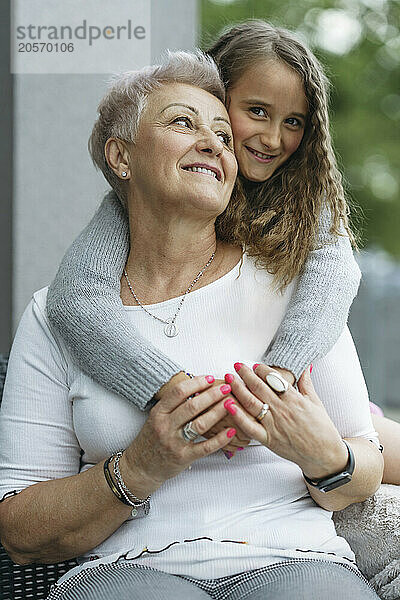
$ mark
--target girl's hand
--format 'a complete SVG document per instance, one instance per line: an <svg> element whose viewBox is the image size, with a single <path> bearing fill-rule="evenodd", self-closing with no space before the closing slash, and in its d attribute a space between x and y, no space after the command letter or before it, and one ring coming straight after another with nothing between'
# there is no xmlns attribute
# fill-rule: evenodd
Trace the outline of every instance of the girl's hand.
<svg viewBox="0 0 400 600"><path fill-rule="evenodd" d="M298 382L299 392L290 385L287 392L276 394L265 382L265 378L268 373L274 370L265 365L257 365L255 372L241 363L236 363L235 368L239 376L234 377L231 384L233 393L239 401L236 414L232 416L233 420L250 438L254 438L280 456L297 464L308 477L318 479L339 471L346 466L348 457L346 448L338 432L317 395L311 381L309 369L304 372ZM260 423L256 418L265 402L269 405L269 410Z"/></svg>
<svg viewBox="0 0 400 600"><path fill-rule="evenodd" d="M156 489L166 480L174 477L187 468L194 461L209 455L225 447L236 433L235 429L231 427L222 428L219 433L202 442L186 441L182 434L183 427L191 421L192 427L199 435L203 436L229 413L224 406L224 400L230 392L230 386L226 384L213 386L214 378L201 376L191 379L186 379L173 386L150 411L147 419L138 435L124 452L126 466L132 468L132 472L141 473L149 488Z"/></svg>

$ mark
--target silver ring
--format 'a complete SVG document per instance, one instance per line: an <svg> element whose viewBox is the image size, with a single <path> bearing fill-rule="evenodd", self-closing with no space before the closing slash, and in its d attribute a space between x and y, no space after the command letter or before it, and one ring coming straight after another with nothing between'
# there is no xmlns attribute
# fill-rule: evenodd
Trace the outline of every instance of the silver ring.
<svg viewBox="0 0 400 600"><path fill-rule="evenodd" d="M256 417L256 418L260 423L269 410L269 404L265 403L264 403L260 412Z"/></svg>
<svg viewBox="0 0 400 600"><path fill-rule="evenodd" d="M189 421L182 429L182 435L185 440L185 441L189 442L193 441L199 437L199 435L192 427L192 421Z"/></svg>
<svg viewBox="0 0 400 600"><path fill-rule="evenodd" d="M275 371L271 371L271 372L267 374L265 378L266 382L272 390L278 393L282 393L287 392L289 388L289 384L283 377L281 374Z"/></svg>

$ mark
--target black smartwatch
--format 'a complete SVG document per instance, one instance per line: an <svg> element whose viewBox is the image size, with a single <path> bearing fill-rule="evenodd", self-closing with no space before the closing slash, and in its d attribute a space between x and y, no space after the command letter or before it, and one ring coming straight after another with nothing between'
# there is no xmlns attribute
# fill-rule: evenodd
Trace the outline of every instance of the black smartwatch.
<svg viewBox="0 0 400 600"><path fill-rule="evenodd" d="M352 476L355 466L355 459L354 454L349 444L344 440L342 440L346 445L348 452L348 461L344 471L318 480L312 480L303 473L304 478L308 484L322 492L327 492L337 488L348 483L352 480Z"/></svg>

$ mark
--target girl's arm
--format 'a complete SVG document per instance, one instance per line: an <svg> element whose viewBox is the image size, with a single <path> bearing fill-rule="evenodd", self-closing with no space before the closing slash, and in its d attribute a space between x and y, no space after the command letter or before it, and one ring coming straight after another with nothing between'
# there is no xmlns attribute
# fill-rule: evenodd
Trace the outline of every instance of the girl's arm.
<svg viewBox="0 0 400 600"><path fill-rule="evenodd" d="M69 249L49 290L47 302L47 311L50 322L63 337L79 361L81 368L101 384L127 398L144 411L150 406L154 395L176 374L185 370L149 344L126 319L120 296L120 280L129 250L129 230L126 212L114 192L109 192L92 220ZM290 370L297 379L308 364L328 351L339 336L346 322L349 308L358 288L360 272L353 256L349 239L344 236L336 239L329 234L330 214L325 212L320 221L319 243L329 244L311 252L285 317L272 344L263 357L263 362Z"/></svg>
<svg viewBox="0 0 400 600"><path fill-rule="evenodd" d="M350 307L358 290L361 274L354 257L349 239L344 230L342 236L334 236L330 233L331 215L329 210L325 209L321 214L317 249L311 251L298 282L296 290L291 299L285 316L273 340L262 359L265 364L282 368L292 372L296 380L309 365L329 351L338 339L346 323Z"/></svg>
<svg viewBox="0 0 400 600"><path fill-rule="evenodd" d="M137 330L127 322L120 296L120 280L129 250L129 229L126 211L114 192L109 192L91 221L74 242L65 255L55 278L49 289L47 299L47 315L52 325L61 335L79 362L80 367L94 379L107 388L125 397L142 410L150 408L155 393L176 374L184 370L140 336Z"/></svg>
<svg viewBox="0 0 400 600"><path fill-rule="evenodd" d="M384 462L384 466L383 483L395 485L400 485L400 423L396 421L378 415L372 414L372 420L375 428L378 433L381 442L384 448L383 452Z"/></svg>

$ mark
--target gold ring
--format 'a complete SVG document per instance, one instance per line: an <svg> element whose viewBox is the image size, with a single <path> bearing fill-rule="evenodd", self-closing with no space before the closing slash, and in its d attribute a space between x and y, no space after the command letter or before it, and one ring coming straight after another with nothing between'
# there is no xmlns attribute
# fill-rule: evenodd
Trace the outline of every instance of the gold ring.
<svg viewBox="0 0 400 600"><path fill-rule="evenodd" d="M260 423L269 410L269 404L265 403L264 403L260 412L256 417L256 418Z"/></svg>

